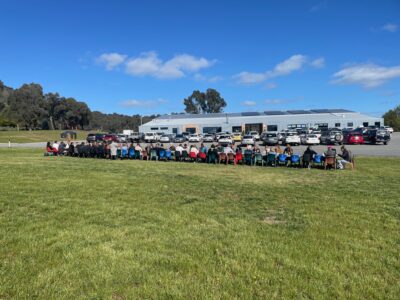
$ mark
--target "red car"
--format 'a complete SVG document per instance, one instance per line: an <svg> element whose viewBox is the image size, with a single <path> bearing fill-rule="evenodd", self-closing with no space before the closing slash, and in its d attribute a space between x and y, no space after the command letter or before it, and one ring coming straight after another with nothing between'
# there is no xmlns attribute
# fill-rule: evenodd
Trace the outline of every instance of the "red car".
<svg viewBox="0 0 400 300"><path fill-rule="evenodd" d="M111 134L106 134L105 136L104 134L103 141L112 141L117 142L118 140L117 135Z"/></svg>
<svg viewBox="0 0 400 300"><path fill-rule="evenodd" d="M349 133L346 137L345 139L345 143L348 144L364 144L364 142L363 135L359 133Z"/></svg>

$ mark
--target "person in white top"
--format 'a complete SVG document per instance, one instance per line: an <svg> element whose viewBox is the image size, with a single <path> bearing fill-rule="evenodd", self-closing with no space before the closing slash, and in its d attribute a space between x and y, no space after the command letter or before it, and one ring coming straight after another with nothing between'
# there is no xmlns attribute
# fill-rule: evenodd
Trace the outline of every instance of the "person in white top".
<svg viewBox="0 0 400 300"><path fill-rule="evenodd" d="M228 146L224 147L224 152L225 154L234 153L234 152L230 145L226 145Z"/></svg>
<svg viewBox="0 0 400 300"><path fill-rule="evenodd" d="M137 144L134 149L136 150L134 151L138 151L142 152L143 150L139 143L137 143Z"/></svg>
<svg viewBox="0 0 400 300"><path fill-rule="evenodd" d="M196 147L197 146L192 145L190 151L191 152L195 153L197 157L199 151L198 150Z"/></svg>
<svg viewBox="0 0 400 300"><path fill-rule="evenodd" d="M176 147L175 151L180 152L182 155L182 151L185 149L182 147L182 144L180 144Z"/></svg>
<svg viewBox="0 0 400 300"><path fill-rule="evenodd" d="M59 145L57 141L55 141L52 146L53 150L56 150L58 153L59 147Z"/></svg>

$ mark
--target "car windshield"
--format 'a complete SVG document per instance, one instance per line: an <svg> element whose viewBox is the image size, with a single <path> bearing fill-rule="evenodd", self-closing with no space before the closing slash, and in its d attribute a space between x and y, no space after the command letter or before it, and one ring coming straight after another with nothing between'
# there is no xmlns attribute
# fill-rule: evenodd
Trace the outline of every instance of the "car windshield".
<svg viewBox="0 0 400 300"><path fill-rule="evenodd" d="M315 135L308 135L309 138L317 138L317 136Z"/></svg>
<svg viewBox="0 0 400 300"><path fill-rule="evenodd" d="M248 135L244 136L244 139L251 139L254 137L251 135Z"/></svg>
<svg viewBox="0 0 400 300"><path fill-rule="evenodd" d="M268 134L265 136L270 137L275 137L278 135L274 134Z"/></svg>

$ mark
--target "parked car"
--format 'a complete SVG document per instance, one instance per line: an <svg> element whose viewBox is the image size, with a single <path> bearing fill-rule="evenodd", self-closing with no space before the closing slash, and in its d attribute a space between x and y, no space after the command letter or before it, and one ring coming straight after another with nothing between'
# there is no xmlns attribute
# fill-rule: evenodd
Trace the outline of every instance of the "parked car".
<svg viewBox="0 0 400 300"><path fill-rule="evenodd" d="M336 128L333 128L322 131L322 133L320 139L321 144L343 144L343 134L341 130Z"/></svg>
<svg viewBox="0 0 400 300"><path fill-rule="evenodd" d="M347 133L344 136L344 143L349 144L364 144L364 142L363 135L357 132L353 132L355 131Z"/></svg>
<svg viewBox="0 0 400 300"><path fill-rule="evenodd" d="M199 134L191 134L189 137L189 142L201 142L201 138Z"/></svg>
<svg viewBox="0 0 400 300"><path fill-rule="evenodd" d="M251 135L245 135L244 137L243 135L242 144L247 145L254 145L255 143L255 138Z"/></svg>
<svg viewBox="0 0 400 300"><path fill-rule="evenodd" d="M261 139L265 145L275 145L279 143L279 140L278 133L274 132L264 132L260 137Z"/></svg>
<svg viewBox="0 0 400 300"><path fill-rule="evenodd" d="M118 142L118 140L117 135L113 134L106 134L105 136L104 134L103 141L109 142L110 141Z"/></svg>
<svg viewBox="0 0 400 300"><path fill-rule="evenodd" d="M118 134L117 137L117 141L121 143L123 143L127 142L127 136L123 134Z"/></svg>
<svg viewBox="0 0 400 300"><path fill-rule="evenodd" d="M221 145L232 144L233 142L232 137L229 135L221 135L218 140L218 141Z"/></svg>
<svg viewBox="0 0 400 300"><path fill-rule="evenodd" d="M321 130L312 130L311 133L312 134L316 135L318 139L320 139L322 132L321 134Z"/></svg>
<svg viewBox="0 0 400 300"><path fill-rule="evenodd" d="M163 143L166 143L170 142L170 136L165 134L164 134L160 137L159 141Z"/></svg>
<svg viewBox="0 0 400 300"><path fill-rule="evenodd" d="M382 143L385 145L387 145L391 139L391 137L390 132L386 130L376 129L369 129L371 130L367 130L363 135L363 138L365 143L372 143L370 144Z"/></svg>
<svg viewBox="0 0 400 300"><path fill-rule="evenodd" d="M210 134L205 134L203 137L203 142L213 142L214 140L214 135Z"/></svg>
<svg viewBox="0 0 400 300"><path fill-rule="evenodd" d="M260 135L258 131L251 131L246 134L247 135L252 135L254 137L255 141L259 141L260 139Z"/></svg>
<svg viewBox="0 0 400 300"><path fill-rule="evenodd" d="M182 134L177 134L173 140L176 143L182 143L186 142L186 137Z"/></svg>
<svg viewBox="0 0 400 300"><path fill-rule="evenodd" d="M132 142L138 142L144 139L144 134L142 133L136 132L132 132L128 137L128 139Z"/></svg>
<svg viewBox="0 0 400 300"><path fill-rule="evenodd" d="M285 144L296 145L300 145L301 143L300 136L296 133L298 132L287 132L285 138Z"/></svg>
<svg viewBox="0 0 400 300"><path fill-rule="evenodd" d="M240 132L236 132L232 134L232 139L236 142L241 142L242 140L242 134Z"/></svg>
<svg viewBox="0 0 400 300"><path fill-rule="evenodd" d="M95 142L96 140L96 134L88 134L86 139L88 143L89 142Z"/></svg>
<svg viewBox="0 0 400 300"><path fill-rule="evenodd" d="M392 127L388 126L383 126L383 129L387 130L390 134L394 132L394 129Z"/></svg>
<svg viewBox="0 0 400 300"><path fill-rule="evenodd" d="M155 133L153 132L150 132L146 133L144 137L144 141L148 143L154 142L159 140L160 137Z"/></svg>
<svg viewBox="0 0 400 300"><path fill-rule="evenodd" d="M315 145L320 144L320 140L316 134L310 134L303 136L301 139L301 143L305 145Z"/></svg>
<svg viewBox="0 0 400 300"><path fill-rule="evenodd" d="M182 132L182 134L185 138L187 142L189 139L190 133L188 132Z"/></svg>

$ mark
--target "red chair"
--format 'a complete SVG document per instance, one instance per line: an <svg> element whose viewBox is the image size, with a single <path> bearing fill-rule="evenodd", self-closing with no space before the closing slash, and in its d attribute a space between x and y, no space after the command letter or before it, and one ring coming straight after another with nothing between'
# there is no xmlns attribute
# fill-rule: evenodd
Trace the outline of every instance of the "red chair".
<svg viewBox="0 0 400 300"><path fill-rule="evenodd" d="M202 152L199 153L199 158L200 158L202 162L206 162L207 157L206 153Z"/></svg>
<svg viewBox="0 0 400 300"><path fill-rule="evenodd" d="M236 163L241 162L243 165L243 156L241 152L237 152L236 155L235 160L235 164L238 164Z"/></svg>
<svg viewBox="0 0 400 300"><path fill-rule="evenodd" d="M191 152L190 151L189 156L192 161L196 161L197 159L197 154L195 152Z"/></svg>

